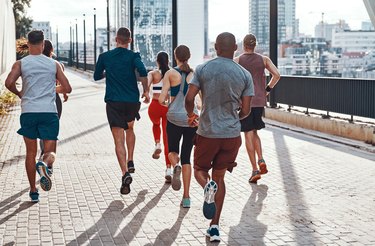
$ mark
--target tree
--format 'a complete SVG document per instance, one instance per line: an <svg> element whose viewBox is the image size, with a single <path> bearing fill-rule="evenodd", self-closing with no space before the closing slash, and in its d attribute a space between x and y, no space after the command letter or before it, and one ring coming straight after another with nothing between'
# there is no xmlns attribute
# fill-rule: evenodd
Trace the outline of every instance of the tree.
<svg viewBox="0 0 375 246"><path fill-rule="evenodd" d="M26 11L27 7L30 7L30 4L31 0L10 0L13 4L13 10L15 18L16 28L16 37L17 39L26 36L27 32L31 29L32 19L26 16Z"/></svg>

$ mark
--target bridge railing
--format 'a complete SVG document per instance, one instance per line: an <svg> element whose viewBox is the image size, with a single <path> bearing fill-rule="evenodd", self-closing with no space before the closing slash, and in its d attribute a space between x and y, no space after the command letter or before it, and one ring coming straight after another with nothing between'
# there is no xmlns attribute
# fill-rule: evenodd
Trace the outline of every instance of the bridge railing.
<svg viewBox="0 0 375 246"><path fill-rule="evenodd" d="M278 103L326 111L375 119L375 81L367 79L330 78L324 77L308 77L286 76L282 76L274 91L275 102Z"/></svg>
<svg viewBox="0 0 375 246"><path fill-rule="evenodd" d="M282 76L273 92L276 104L277 103L307 108L356 116L375 119L375 81L367 79L334 78L322 77L287 76ZM93 71L95 68L93 64L86 64L86 70ZM85 64L79 63L79 68L83 69ZM71 66L76 67L75 61Z"/></svg>

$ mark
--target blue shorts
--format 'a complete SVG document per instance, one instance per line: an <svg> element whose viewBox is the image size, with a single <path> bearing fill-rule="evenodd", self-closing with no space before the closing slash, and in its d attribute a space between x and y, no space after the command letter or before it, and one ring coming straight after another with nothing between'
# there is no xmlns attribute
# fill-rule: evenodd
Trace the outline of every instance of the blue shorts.
<svg viewBox="0 0 375 246"><path fill-rule="evenodd" d="M20 117L20 121L21 127L17 132L19 134L30 139L36 139L38 138L44 140L56 140L59 132L59 119L57 113L22 113Z"/></svg>

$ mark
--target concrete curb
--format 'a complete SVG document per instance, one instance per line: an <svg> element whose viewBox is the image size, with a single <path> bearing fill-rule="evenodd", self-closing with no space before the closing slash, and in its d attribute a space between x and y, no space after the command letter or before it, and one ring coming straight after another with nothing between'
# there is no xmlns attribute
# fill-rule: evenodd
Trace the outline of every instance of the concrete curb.
<svg viewBox="0 0 375 246"><path fill-rule="evenodd" d="M307 116L303 114L299 114L292 112L286 112L281 110L270 108L266 108L265 113L266 122L270 125L293 131L298 132L343 144L350 146L370 152L375 153L375 126L368 124L361 124L351 123L334 119L324 119L312 116Z"/></svg>

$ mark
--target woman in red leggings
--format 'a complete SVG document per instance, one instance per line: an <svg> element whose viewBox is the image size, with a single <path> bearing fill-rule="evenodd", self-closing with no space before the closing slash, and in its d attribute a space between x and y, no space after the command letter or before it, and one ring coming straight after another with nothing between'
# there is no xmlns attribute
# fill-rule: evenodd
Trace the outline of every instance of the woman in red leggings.
<svg viewBox="0 0 375 246"><path fill-rule="evenodd" d="M172 177L171 164L168 157L168 147L167 134L166 130L167 120L166 116L168 109L168 105L161 105L158 100L163 84L162 80L165 74L169 69L169 55L165 52L159 52L157 56L157 60L158 70L151 71L148 75L148 83L152 88L153 96L148 111L149 116L153 124L153 133L155 144L155 149L152 156L155 159L159 159L160 155L162 151L160 138L161 134L160 124L162 127L164 150L165 162L166 160L165 182L170 183Z"/></svg>

